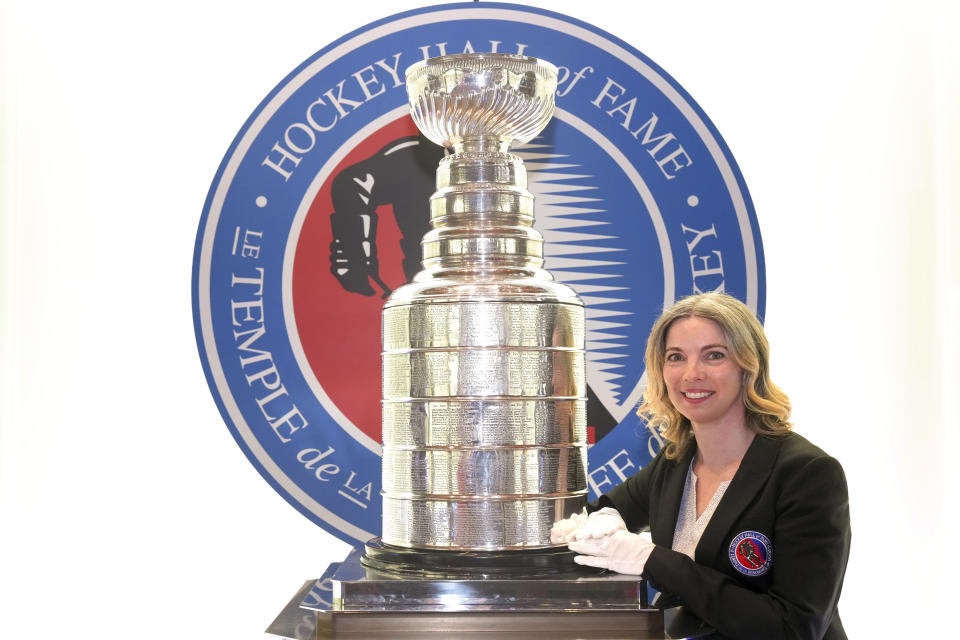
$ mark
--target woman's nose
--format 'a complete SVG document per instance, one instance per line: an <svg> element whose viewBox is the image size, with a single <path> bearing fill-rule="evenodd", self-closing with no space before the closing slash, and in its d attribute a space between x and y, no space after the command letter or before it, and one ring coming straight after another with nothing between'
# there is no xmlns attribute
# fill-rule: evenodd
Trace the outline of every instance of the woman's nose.
<svg viewBox="0 0 960 640"><path fill-rule="evenodd" d="M691 381L699 380L703 378L703 371L701 363L696 360L689 360L684 371L684 380Z"/></svg>

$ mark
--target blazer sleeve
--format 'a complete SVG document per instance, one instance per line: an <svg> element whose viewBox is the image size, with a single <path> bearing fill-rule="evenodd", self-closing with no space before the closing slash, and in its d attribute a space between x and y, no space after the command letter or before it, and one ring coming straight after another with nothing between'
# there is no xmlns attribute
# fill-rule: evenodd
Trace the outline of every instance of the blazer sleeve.
<svg viewBox="0 0 960 640"><path fill-rule="evenodd" d="M595 502L588 505L589 513L604 507L611 507L619 511L629 531L637 531L650 525L650 490L651 478L655 471L662 463L664 458L662 452L638 472L610 491L600 496Z"/></svg>
<svg viewBox="0 0 960 640"><path fill-rule="evenodd" d="M777 504L773 532L774 553L771 568L772 577L768 590L759 592L744 586L731 575L694 562L684 555L661 546L655 547L646 564L644 574L662 589L677 595L690 610L722 634L734 638L795 639L820 640L837 617L837 606L849 551L850 537L847 485L842 468L835 459L823 456L812 459L785 479Z"/></svg>

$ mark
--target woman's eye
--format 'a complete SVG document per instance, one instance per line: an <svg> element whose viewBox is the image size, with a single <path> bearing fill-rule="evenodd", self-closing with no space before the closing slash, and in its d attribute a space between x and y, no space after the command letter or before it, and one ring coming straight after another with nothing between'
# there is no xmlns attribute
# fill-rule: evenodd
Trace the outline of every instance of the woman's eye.
<svg viewBox="0 0 960 640"><path fill-rule="evenodd" d="M677 362L682 360L682 356L678 353L671 353L666 356L666 360L670 362Z"/></svg>
<svg viewBox="0 0 960 640"><path fill-rule="evenodd" d="M707 360L719 360L725 358L725 353L717 351L712 351L707 354Z"/></svg>

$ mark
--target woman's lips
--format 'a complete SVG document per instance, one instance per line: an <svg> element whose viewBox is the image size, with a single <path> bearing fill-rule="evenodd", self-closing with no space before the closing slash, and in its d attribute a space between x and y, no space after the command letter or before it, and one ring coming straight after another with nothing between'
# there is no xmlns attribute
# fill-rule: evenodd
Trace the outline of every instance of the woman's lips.
<svg viewBox="0 0 960 640"><path fill-rule="evenodd" d="M698 403L705 400L715 393L711 391L699 390L691 390L687 391L683 391L682 394L687 401L691 403Z"/></svg>

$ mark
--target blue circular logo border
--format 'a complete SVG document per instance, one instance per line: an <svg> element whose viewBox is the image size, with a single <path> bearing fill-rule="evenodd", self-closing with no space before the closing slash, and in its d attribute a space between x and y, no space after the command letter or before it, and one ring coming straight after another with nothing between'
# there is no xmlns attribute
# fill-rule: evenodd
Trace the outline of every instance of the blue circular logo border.
<svg viewBox="0 0 960 640"><path fill-rule="evenodd" d="M247 120L231 145L215 177L205 203L195 246L193 280L193 306L196 338L204 371L218 407L233 435L250 461L277 492L306 516L328 531L349 542L366 540L377 533L363 528L327 507L301 488L273 458L252 432L227 380L220 358L211 311L212 263L215 259L213 245L227 195L231 189L239 166L262 130L297 90L328 65L334 63L342 56L385 36L428 23L475 20L534 21L539 28L556 30L578 38L623 61L654 84L683 113L707 147L733 198L743 242L746 291L735 292L762 318L765 301L765 278L762 246L753 208L745 183L727 147L715 127L687 93L666 73L629 44L586 23L546 10L498 2L442 5L409 11L390 16L349 33L323 49L296 68L266 97ZM616 459L623 442L608 437L591 450L591 457ZM622 458L608 470L614 485L628 468L632 472L641 465L642 456L632 464ZM639 421L633 421L621 434L638 438ZM596 485L597 491L610 489L601 482Z"/></svg>

